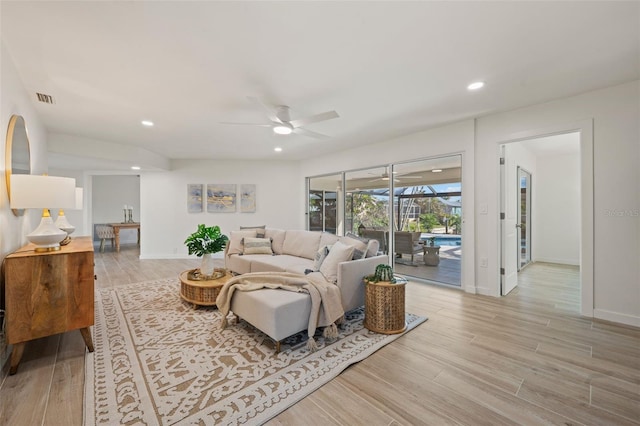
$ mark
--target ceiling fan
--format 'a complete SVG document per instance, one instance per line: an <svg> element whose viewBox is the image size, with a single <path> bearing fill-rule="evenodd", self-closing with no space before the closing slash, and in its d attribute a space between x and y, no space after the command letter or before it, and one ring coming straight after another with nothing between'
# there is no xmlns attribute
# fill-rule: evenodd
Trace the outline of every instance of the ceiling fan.
<svg viewBox="0 0 640 426"><path fill-rule="evenodd" d="M303 126L340 117L336 111L329 111L307 117L294 120L290 120L290 108L284 105L270 106L255 97L246 98L258 106L263 109L271 123L267 124L259 123L245 123L223 122L219 124L232 125L241 125L267 127L271 127L274 133L284 135L294 133L319 139L329 138L329 136L309 130L303 127Z"/></svg>
<svg viewBox="0 0 640 426"><path fill-rule="evenodd" d="M421 179L422 177L423 176L411 175L410 174L404 175L399 175L395 174L398 172L393 172L393 181L395 182L399 182L406 179ZM385 171L380 175L375 179L368 181L370 182L381 181L387 181L390 179L390 175L388 171L388 167L385 167ZM375 174L371 173L369 173L373 175ZM378 176L376 173L375 176Z"/></svg>

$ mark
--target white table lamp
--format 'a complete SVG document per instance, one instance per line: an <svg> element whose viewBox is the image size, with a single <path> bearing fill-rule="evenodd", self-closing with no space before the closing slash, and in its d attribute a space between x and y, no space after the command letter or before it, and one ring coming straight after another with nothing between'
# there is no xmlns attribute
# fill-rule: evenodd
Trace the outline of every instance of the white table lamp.
<svg viewBox="0 0 640 426"><path fill-rule="evenodd" d="M75 227L71 224L69 222L65 215L64 209L60 208L58 216L55 222L55 226L64 231L69 235L75 231ZM82 210L83 206L83 188L75 188L75 206L70 210Z"/></svg>
<svg viewBox="0 0 640 426"><path fill-rule="evenodd" d="M75 179L62 177L29 175L11 175L11 208L19 209L26 208L43 208L42 220L39 225L34 231L27 235L27 239L36 246L36 252L59 250L61 241L67 237L67 233L54 225L48 209L53 208L74 208L76 204Z"/></svg>

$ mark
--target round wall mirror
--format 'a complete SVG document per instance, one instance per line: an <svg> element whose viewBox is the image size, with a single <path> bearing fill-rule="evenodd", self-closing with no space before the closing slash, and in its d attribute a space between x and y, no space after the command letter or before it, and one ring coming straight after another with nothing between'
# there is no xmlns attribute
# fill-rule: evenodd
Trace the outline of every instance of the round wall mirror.
<svg viewBox="0 0 640 426"><path fill-rule="evenodd" d="M12 115L9 122L6 141L5 163L7 191L9 201L11 196L11 174L30 174L31 170L30 163L30 154L29 141L25 122L22 116L16 115ZM19 216L24 215L24 209L12 209L14 215Z"/></svg>

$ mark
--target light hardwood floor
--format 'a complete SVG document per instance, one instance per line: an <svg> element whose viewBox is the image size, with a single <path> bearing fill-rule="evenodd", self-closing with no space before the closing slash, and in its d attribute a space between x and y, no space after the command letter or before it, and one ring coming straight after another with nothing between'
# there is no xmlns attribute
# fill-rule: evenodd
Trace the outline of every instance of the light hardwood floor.
<svg viewBox="0 0 640 426"><path fill-rule="evenodd" d="M518 286L509 296L502 298L469 295L458 290L415 283L407 285L407 312L429 316L428 321L361 362L349 368L333 381L270 421L269 425L377 425L450 424L481 425L520 424L615 425L640 424L640 329L582 318L577 314L579 288L577 268L547 264L534 264L522 271ZM0 387L0 425L82 425L82 398L84 375L84 343L78 331L29 342L17 375L6 376ZM198 266L197 260L138 260L138 247L125 245L120 253L96 253L96 288L102 288L177 275L180 271Z"/></svg>

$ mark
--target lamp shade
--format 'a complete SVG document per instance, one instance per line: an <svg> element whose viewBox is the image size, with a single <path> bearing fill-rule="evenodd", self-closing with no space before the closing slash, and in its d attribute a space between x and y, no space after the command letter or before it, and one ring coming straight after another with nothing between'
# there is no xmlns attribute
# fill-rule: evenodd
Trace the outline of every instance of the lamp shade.
<svg viewBox="0 0 640 426"><path fill-rule="evenodd" d="M28 208L47 208L51 209L62 208L74 209L76 205L75 179L63 177L31 175L11 175L11 208L17 209Z"/></svg>

